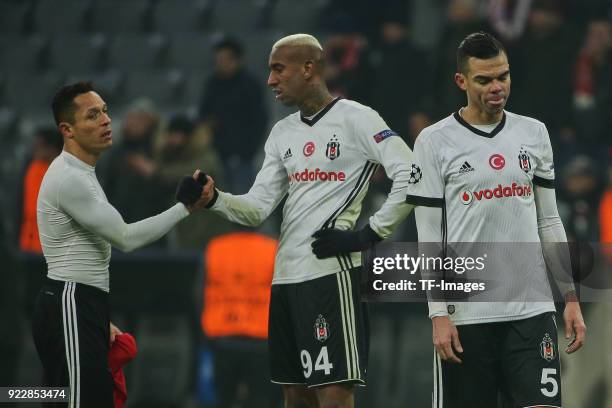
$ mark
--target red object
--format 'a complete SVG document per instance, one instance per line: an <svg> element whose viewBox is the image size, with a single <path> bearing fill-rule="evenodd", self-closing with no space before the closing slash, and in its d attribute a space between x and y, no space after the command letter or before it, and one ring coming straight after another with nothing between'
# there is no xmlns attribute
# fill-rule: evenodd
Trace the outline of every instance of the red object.
<svg viewBox="0 0 612 408"><path fill-rule="evenodd" d="M128 333L117 334L109 352L108 360L114 383L114 404L115 408L123 408L124 405L127 399L127 391L125 378L122 367L132 360L137 355L137 346L134 337Z"/></svg>

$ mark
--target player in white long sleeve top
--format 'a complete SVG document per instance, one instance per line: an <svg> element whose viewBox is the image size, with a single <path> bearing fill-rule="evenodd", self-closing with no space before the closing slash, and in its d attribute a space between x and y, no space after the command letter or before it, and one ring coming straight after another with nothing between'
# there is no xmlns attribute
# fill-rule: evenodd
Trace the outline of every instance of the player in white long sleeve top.
<svg viewBox="0 0 612 408"><path fill-rule="evenodd" d="M297 105L301 110L277 122L266 141L264 163L250 191L242 196L219 191L209 207L231 221L254 226L262 222L286 196L271 296L269 342L272 382L283 384L287 406L293 407L301 401L321 401L329 406L353 407L353 384L364 384L367 360L367 320L364 307L359 300L360 251L387 237L413 208L404 202L409 173L411 150L373 109L355 102L330 96L322 76L322 48L314 37L302 34L283 38L273 46L269 61L271 71L268 82L281 102L291 106ZM381 164L393 183L385 204L370 218L367 227L353 232L371 176Z"/></svg>
<svg viewBox="0 0 612 408"><path fill-rule="evenodd" d="M212 185L204 188L195 181L196 174L181 181L176 195L181 201L161 214L132 224L126 224L113 206L109 204L95 174L95 165L101 153L112 145L111 121L105 103L88 82L63 86L54 97L53 109L56 122L64 138L64 150L52 163L43 179L37 203L37 219L42 247L48 266L48 275L37 298L32 321L35 344L43 365L46 386L70 386L69 407L113 407L113 383L107 364L110 337L109 300L109 264L112 245L127 252L136 249L161 237L192 211L203 208L212 195Z"/></svg>
<svg viewBox="0 0 612 408"><path fill-rule="evenodd" d="M497 302L479 302L431 301L429 305L435 347L433 408L496 407L498 393L502 393L509 405L515 407L540 406L561 407L560 371L556 326L553 315L555 310L547 275L545 261L556 277L561 291L566 297L565 320L567 337L574 335L576 340L565 349L570 354L582 346L586 328L569 277L569 252L556 250L564 245L543 245L544 253L520 254L511 243L532 243L536 250L540 242L566 243L565 233L557 212L554 189L554 169L551 145L545 126L539 121L505 111L504 107L510 91L510 72L506 52L498 41L486 33L470 34L461 44L457 54L458 71L454 80L467 95L468 105L452 115L423 130L416 140L414 168L421 174L409 186L406 201L418 206L415 211L420 242L453 243L465 242L488 243L506 243L505 251L497 251L490 263L504 266L500 289L507 295Z"/></svg>

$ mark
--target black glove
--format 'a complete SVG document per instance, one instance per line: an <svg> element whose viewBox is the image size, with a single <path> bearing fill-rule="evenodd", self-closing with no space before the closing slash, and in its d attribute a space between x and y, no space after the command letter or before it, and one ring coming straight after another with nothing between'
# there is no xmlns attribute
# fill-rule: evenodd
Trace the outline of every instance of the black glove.
<svg viewBox="0 0 612 408"><path fill-rule="evenodd" d="M198 183L203 187L207 184L207 174L202 171L199 172L197 179Z"/></svg>
<svg viewBox="0 0 612 408"><path fill-rule="evenodd" d="M364 250L372 246L373 244L383 239L371 229L367 224L363 229L356 231L332 229L325 229L317 231L312 235L315 239L311 245L314 253L318 259L322 259L334 256L339 254L355 252Z"/></svg>
<svg viewBox="0 0 612 408"><path fill-rule="evenodd" d="M201 176L199 177L197 182L192 176L184 176L179 183L176 192L176 200L182 203L186 206L190 206L194 204L200 198L203 189L203 185L200 180L201 180ZM207 181L205 174L204 176L204 181Z"/></svg>

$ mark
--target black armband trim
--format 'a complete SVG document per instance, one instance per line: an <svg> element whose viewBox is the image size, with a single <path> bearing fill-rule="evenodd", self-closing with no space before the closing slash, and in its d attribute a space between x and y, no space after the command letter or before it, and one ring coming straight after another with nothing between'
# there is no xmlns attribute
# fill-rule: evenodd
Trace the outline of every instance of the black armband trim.
<svg viewBox="0 0 612 408"><path fill-rule="evenodd" d="M555 187L555 179L547 179L540 177L534 175L533 179L533 183L537 186L552 189L556 188Z"/></svg>
<svg viewBox="0 0 612 408"><path fill-rule="evenodd" d="M411 195L407 195L405 201L406 203L411 204L417 206L432 207L436 207L440 208L444 207L444 198L434 198L418 196Z"/></svg>

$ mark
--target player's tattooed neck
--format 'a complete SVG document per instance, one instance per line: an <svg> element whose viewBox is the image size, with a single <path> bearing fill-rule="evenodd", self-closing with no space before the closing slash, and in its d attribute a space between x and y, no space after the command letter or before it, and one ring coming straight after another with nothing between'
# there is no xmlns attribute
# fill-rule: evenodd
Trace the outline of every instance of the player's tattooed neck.
<svg viewBox="0 0 612 408"><path fill-rule="evenodd" d="M300 109L302 115L308 117L313 115L320 111L332 101L333 97L329 93L325 92L322 92L313 96L304 102Z"/></svg>

